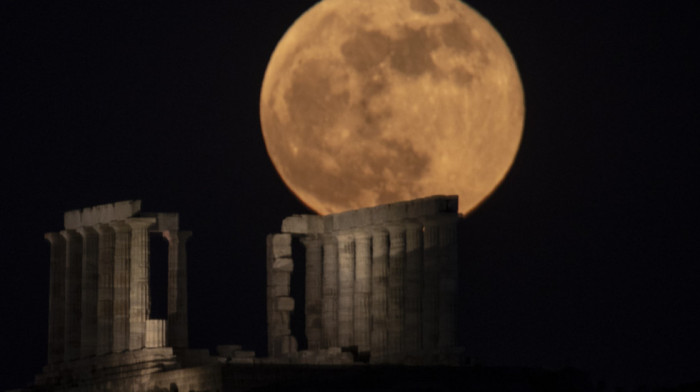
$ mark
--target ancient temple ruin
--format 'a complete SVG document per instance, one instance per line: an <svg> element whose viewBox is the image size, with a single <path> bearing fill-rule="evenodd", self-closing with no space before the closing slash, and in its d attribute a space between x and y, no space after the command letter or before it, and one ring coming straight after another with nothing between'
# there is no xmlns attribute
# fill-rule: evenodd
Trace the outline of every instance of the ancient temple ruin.
<svg viewBox="0 0 700 392"><path fill-rule="evenodd" d="M304 363L323 363L329 352L347 351L372 364L381 363L439 364L456 363L455 336L455 301L457 293L458 253L456 240L458 209L456 196L437 196L324 216L312 215L297 215L286 218L282 224L282 233L268 235L267 278L268 350L272 358L297 358ZM304 303L295 302L290 290L291 274L300 262L305 266ZM294 311L303 311L305 318L303 336L306 341L305 351L297 353L299 336L294 336L290 327L290 318ZM292 252L293 240L303 244L305 256L303 260Z"/></svg>
<svg viewBox="0 0 700 392"><path fill-rule="evenodd" d="M141 211L141 201L124 201L64 213L64 230L45 234L51 246L48 363L30 390L108 391L201 390L237 391L252 388L342 379L358 383L358 374L372 374L368 380L388 378L420 383L435 367L425 367L425 374L381 365L458 365L460 351L455 346L455 312L457 289L457 196L437 196L324 216L296 215L283 219L281 232L267 237L267 281L268 357L259 357L237 345L218 345L216 354L188 348L186 242L192 233L179 230L178 213L150 213ZM151 319L150 254L149 235L162 235L168 242L167 319ZM302 328L291 324L301 316Z"/></svg>

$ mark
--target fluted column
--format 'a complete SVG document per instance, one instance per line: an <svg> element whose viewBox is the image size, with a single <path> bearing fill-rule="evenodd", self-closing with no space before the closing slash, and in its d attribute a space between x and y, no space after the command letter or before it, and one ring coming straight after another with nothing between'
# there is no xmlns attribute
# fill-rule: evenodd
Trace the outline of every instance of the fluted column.
<svg viewBox="0 0 700 392"><path fill-rule="evenodd" d="M436 220L424 220L423 251L423 270L422 315L422 345L424 350L431 350L437 348L439 319L438 315L439 307L439 297L440 273L438 253L439 247L439 226Z"/></svg>
<svg viewBox="0 0 700 392"><path fill-rule="evenodd" d="M404 325L404 351L410 352L414 352L422 348L422 322L421 318L422 275L423 226L416 222L410 221L406 223L406 259L404 303L405 314Z"/></svg>
<svg viewBox="0 0 700 392"><path fill-rule="evenodd" d="M48 365L59 363L64 360L64 343L65 297L66 293L65 286L66 252L65 239L58 233L46 233L44 238L50 243L50 278L49 301L49 320L48 343Z"/></svg>
<svg viewBox="0 0 700 392"><path fill-rule="evenodd" d="M387 324L388 306L387 302L388 292L388 269L389 265L388 232L382 228L376 228L372 230L372 246L371 287L371 352L372 358L380 358L387 354Z"/></svg>
<svg viewBox="0 0 700 392"><path fill-rule="evenodd" d="M354 341L360 352L366 352L370 350L370 312L371 278L372 259L371 250L371 236L369 232L362 230L358 230L354 232L355 248L355 274L354 297L354 323L353 327Z"/></svg>
<svg viewBox="0 0 700 392"><path fill-rule="evenodd" d="M338 339L338 244L335 235L328 234L323 236L323 282L322 289L323 293L322 304L322 346L325 348L339 346Z"/></svg>
<svg viewBox="0 0 700 392"><path fill-rule="evenodd" d="M81 227L78 231L82 238L82 284L81 307L81 358L85 358L94 356L96 352L97 336L97 311L98 289L98 258L99 254L98 245L98 233L91 227Z"/></svg>
<svg viewBox="0 0 700 392"><path fill-rule="evenodd" d="M129 348L129 333L130 281L130 252L131 234L129 225L122 222L115 222L110 225L115 233L114 264L113 299L113 339L112 352L117 353L123 352Z"/></svg>
<svg viewBox="0 0 700 392"><path fill-rule="evenodd" d="M164 231L163 236L169 241L168 256L168 311L167 336L168 346L178 348L188 348L188 321L187 264L186 243L192 233L188 231Z"/></svg>
<svg viewBox="0 0 700 392"><path fill-rule="evenodd" d="M82 254L82 240L80 235L74 230L65 230L60 233L65 238L66 248L66 265L65 286L66 294L64 342L64 355L66 362L80 358L81 334L81 320Z"/></svg>
<svg viewBox="0 0 700 392"><path fill-rule="evenodd" d="M338 279L339 283L338 292L338 339L340 347L347 347L354 344L353 329L353 309L355 254L355 249L354 236L350 233L342 233L337 236L338 244Z"/></svg>
<svg viewBox="0 0 700 392"><path fill-rule="evenodd" d="M323 270L322 265L323 261L322 242L321 238L317 235L309 235L301 238L301 242L305 246L306 262L305 297L306 334L309 350L317 350L321 348L321 333L322 329L321 325L322 291L322 277Z"/></svg>
<svg viewBox="0 0 700 392"><path fill-rule="evenodd" d="M440 265L440 287L438 345L441 349L455 346L456 301L458 274L457 221L457 215L450 215L440 219L439 239L440 249L439 253Z"/></svg>
<svg viewBox="0 0 700 392"><path fill-rule="evenodd" d="M130 272L129 319L129 350L137 350L146 346L146 325L150 312L149 273L149 239L148 228L156 222L156 218L132 218L125 220L131 229L131 250L130 254L131 258Z"/></svg>
<svg viewBox="0 0 700 392"><path fill-rule="evenodd" d="M404 303L404 280L406 258L405 237L405 227L402 225L391 225L387 227L389 234L389 261L388 284L388 350L389 354L397 354L402 353L403 349L404 323L405 312Z"/></svg>
<svg viewBox="0 0 700 392"><path fill-rule="evenodd" d="M97 337L96 354L101 355L111 353L113 344L114 314L113 305L114 297L113 293L114 289L114 264L115 242L115 232L109 225L102 224L97 226L99 255L98 258L98 278L97 301Z"/></svg>

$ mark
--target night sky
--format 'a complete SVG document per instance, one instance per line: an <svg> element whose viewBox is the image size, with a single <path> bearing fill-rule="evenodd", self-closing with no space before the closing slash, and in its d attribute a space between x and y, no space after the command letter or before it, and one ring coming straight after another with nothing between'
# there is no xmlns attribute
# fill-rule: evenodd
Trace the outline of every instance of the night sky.
<svg viewBox="0 0 700 392"><path fill-rule="evenodd" d="M460 265L459 342L479 364L581 369L611 385L675 385L700 380L700 270L697 192L692 189L698 178L696 55L698 47L698 6L686 1L642 2L476 1L469 2L499 30L516 58L525 89L526 119L521 149L506 180L482 206L460 222ZM284 216L311 212L288 191L267 157L258 119L259 92L268 57L289 25L315 0L206 1L13 1L0 2L0 223L0 312L0 390L27 384L46 362L49 247L42 234L62 229L64 211L122 200L142 199L144 211L180 212L182 228L195 232L189 243L190 346L213 349L217 344L240 344L259 353L265 352L265 234L278 231Z"/></svg>

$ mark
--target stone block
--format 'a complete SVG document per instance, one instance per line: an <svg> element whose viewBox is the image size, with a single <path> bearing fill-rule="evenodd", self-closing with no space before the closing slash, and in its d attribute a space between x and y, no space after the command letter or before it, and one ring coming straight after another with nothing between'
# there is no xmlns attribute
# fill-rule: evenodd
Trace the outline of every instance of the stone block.
<svg viewBox="0 0 700 392"><path fill-rule="evenodd" d="M64 213L64 226L66 230L73 230L77 229L82 226L81 218L82 216L80 210L73 210Z"/></svg>
<svg viewBox="0 0 700 392"><path fill-rule="evenodd" d="M288 257L284 257L282 258L275 258L275 259L272 266L273 270L288 272L292 272L294 269L294 264L292 258Z"/></svg>
<svg viewBox="0 0 700 392"><path fill-rule="evenodd" d="M93 208L97 210L98 217L99 215L98 221L101 223L108 223L113 220L114 212L114 204L105 204Z"/></svg>
<svg viewBox="0 0 700 392"><path fill-rule="evenodd" d="M166 231L175 231L179 230L179 213L158 213L156 217L157 219L157 231L161 232Z"/></svg>
<svg viewBox="0 0 700 392"><path fill-rule="evenodd" d="M321 216L315 215L294 215L283 219L281 231L284 233L301 234L307 234L322 233L324 229L323 220Z"/></svg>
<svg viewBox="0 0 700 392"><path fill-rule="evenodd" d="M272 255L274 259L285 257L292 257L291 239L292 240L291 234L273 234L271 243L272 247Z"/></svg>
<svg viewBox="0 0 700 392"><path fill-rule="evenodd" d="M216 346L216 351L219 356L228 357L232 357L236 351L240 351L243 347L240 345L220 345Z"/></svg>
<svg viewBox="0 0 700 392"><path fill-rule="evenodd" d="M269 274L270 279L269 286L285 286L289 287L290 283L291 275L289 272L276 270L272 270Z"/></svg>
<svg viewBox="0 0 700 392"><path fill-rule="evenodd" d="M277 297L275 307L276 305L276 310L281 311L293 311L295 305L294 298L290 297Z"/></svg>
<svg viewBox="0 0 700 392"><path fill-rule="evenodd" d="M127 201L123 201L114 203L114 215L111 220L122 220L137 215L141 210L141 200L131 200Z"/></svg>

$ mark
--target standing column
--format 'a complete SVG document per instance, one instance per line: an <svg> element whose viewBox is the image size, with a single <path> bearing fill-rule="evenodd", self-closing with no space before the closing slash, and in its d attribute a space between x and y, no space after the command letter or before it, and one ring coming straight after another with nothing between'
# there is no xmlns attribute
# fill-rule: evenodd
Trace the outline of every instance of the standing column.
<svg viewBox="0 0 700 392"><path fill-rule="evenodd" d="M94 356L96 352L97 336L97 311L98 289L98 234L92 227L81 227L78 231L82 238L82 284L81 307L81 358L85 358Z"/></svg>
<svg viewBox="0 0 700 392"><path fill-rule="evenodd" d="M125 220L131 229L131 252L130 279L129 334L129 350L137 350L146 346L146 322L149 316L150 310L149 283L149 237L148 228L156 222L156 218L132 218Z"/></svg>
<svg viewBox="0 0 700 392"><path fill-rule="evenodd" d="M323 235L323 280L322 289L323 293L322 302L322 348L339 347L338 336L338 247L337 240L334 235L330 234Z"/></svg>
<svg viewBox="0 0 700 392"><path fill-rule="evenodd" d="M268 349L270 358L286 356L297 352L297 340L291 333L290 322L290 315L295 309L294 299L290 296L291 282L291 277L294 267L292 256L292 239L291 234L270 234L267 238L267 247L268 255L267 259L268 291Z"/></svg>
<svg viewBox="0 0 700 392"><path fill-rule="evenodd" d="M438 344L439 348L447 348L455 346L456 301L458 272L457 223L457 216L455 214L446 216L440 220L439 239L440 249L439 253L440 265L439 319Z"/></svg>
<svg viewBox="0 0 700 392"><path fill-rule="evenodd" d="M390 355L395 355L403 352L404 326L405 309L404 308L404 279L406 258L405 247L405 227L402 225L392 225L387 227L389 234L389 261L388 284L388 351Z"/></svg>
<svg viewBox="0 0 700 392"><path fill-rule="evenodd" d="M107 354L112 352L114 324L113 326L114 312L113 308L114 272L115 232L111 227L105 224L97 225L99 255L98 260L97 319L97 334L96 355L102 355Z"/></svg>
<svg viewBox="0 0 700 392"><path fill-rule="evenodd" d="M388 306L387 302L388 290L388 269L389 263L388 232L382 228L375 228L372 232L372 240L371 293L371 352L372 358L381 358L387 354L387 324Z"/></svg>
<svg viewBox="0 0 700 392"><path fill-rule="evenodd" d="M306 261L305 295L306 303L305 307L306 325L306 333L309 350L317 350L321 348L321 333L322 329L321 325L322 291L322 264L323 260L322 241L318 235L308 235L301 238L301 241L305 247Z"/></svg>
<svg viewBox="0 0 700 392"><path fill-rule="evenodd" d="M64 351L65 360L68 361L79 359L80 355L81 337L81 291L82 269L82 240L80 235L74 230L65 230L60 232L65 240L66 246L65 294L66 302L65 310Z"/></svg>
<svg viewBox="0 0 700 392"><path fill-rule="evenodd" d="M421 285L422 275L423 226L416 222L406 222L406 259L404 303L405 305L404 336L404 350L408 352L414 352L418 350L422 347L422 331L421 308L422 289Z"/></svg>
<svg viewBox="0 0 700 392"><path fill-rule="evenodd" d="M188 318L187 314L188 310L187 287L187 265L186 242L190 237L192 233L189 231L164 231L163 236L169 241L168 256L168 302L167 345L176 348L188 348Z"/></svg>
<svg viewBox="0 0 700 392"><path fill-rule="evenodd" d="M355 275L354 298L354 340L359 352L366 352L370 350L370 306L371 284L371 270L372 266L371 251L371 235L366 231L362 230L358 230L354 232L355 246Z"/></svg>
<svg viewBox="0 0 700 392"><path fill-rule="evenodd" d="M49 301L49 320L48 343L48 364L50 365L62 362L64 359L64 343L65 297L66 293L65 286L66 252L65 239L58 233L46 233L44 238L49 242L51 247L50 254L50 278Z"/></svg>
<svg viewBox="0 0 700 392"><path fill-rule="evenodd" d="M129 310L130 300L129 296L130 288L130 252L131 234L129 225L122 222L115 222L111 224L115 234L114 263L113 298L113 338L112 353L119 353L129 349Z"/></svg>
<svg viewBox="0 0 700 392"><path fill-rule="evenodd" d="M424 226L423 245L423 278L422 307L423 311L422 316L422 346L424 350L432 350L437 347L438 337L438 328L439 320L438 316L439 304L439 296L438 292L440 283L440 273L438 256L439 240L439 224L434 220L427 220L423 222Z"/></svg>
<svg viewBox="0 0 700 392"><path fill-rule="evenodd" d="M338 292L338 342L341 347L348 347L354 344L353 329L353 299L354 289L355 249L354 236L350 233L342 233L337 236L338 244L338 279L339 283Z"/></svg>

